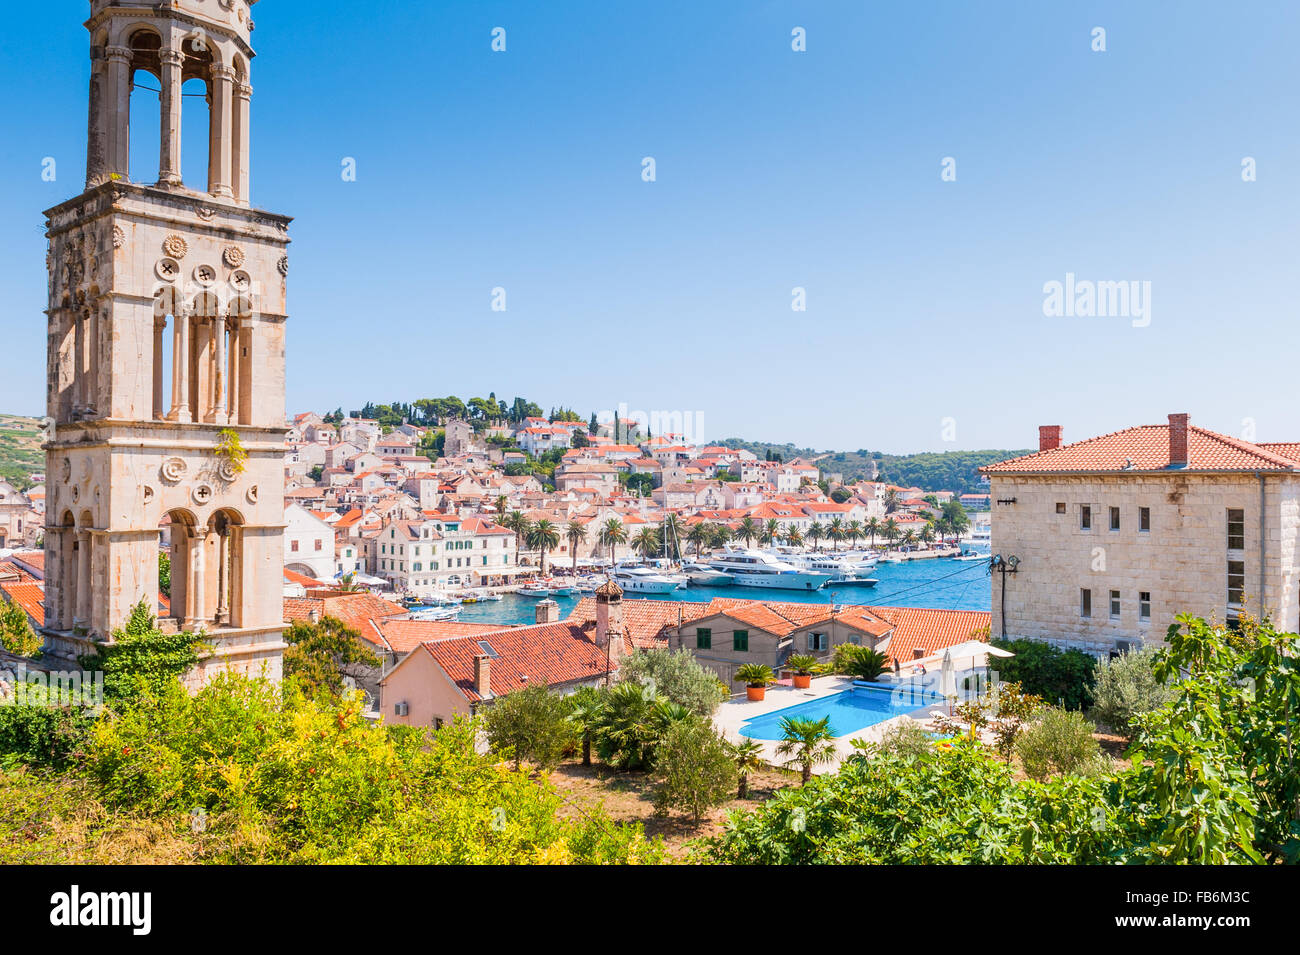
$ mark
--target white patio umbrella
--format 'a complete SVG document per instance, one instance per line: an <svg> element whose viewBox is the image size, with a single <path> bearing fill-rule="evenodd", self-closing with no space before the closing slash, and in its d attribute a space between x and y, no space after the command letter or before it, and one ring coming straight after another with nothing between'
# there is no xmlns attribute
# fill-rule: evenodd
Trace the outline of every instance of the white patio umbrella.
<svg viewBox="0 0 1300 955"><path fill-rule="evenodd" d="M946 698L957 696L954 664L952 655L949 650L945 650L942 659L939 687L940 695Z"/></svg>

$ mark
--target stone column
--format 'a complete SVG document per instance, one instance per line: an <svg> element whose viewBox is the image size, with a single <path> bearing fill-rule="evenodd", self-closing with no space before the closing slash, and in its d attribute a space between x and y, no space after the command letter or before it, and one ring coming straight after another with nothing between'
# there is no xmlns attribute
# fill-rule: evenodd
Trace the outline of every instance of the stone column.
<svg viewBox="0 0 1300 955"><path fill-rule="evenodd" d="M240 359L239 354L240 349L239 345L240 323L238 317L230 318L228 326L229 330L229 355L228 360L229 368L227 386L227 410L229 423L240 423L239 396Z"/></svg>
<svg viewBox="0 0 1300 955"><path fill-rule="evenodd" d="M100 340L100 307L97 303L88 312L88 346L86 380L86 404L88 411L97 414L100 402L99 374Z"/></svg>
<svg viewBox="0 0 1300 955"><path fill-rule="evenodd" d="M174 399L172 417L179 422L188 423L192 421L192 415L189 407L190 385L190 376L191 328L192 318L187 314L175 316L176 332L173 360L175 389L177 393Z"/></svg>
<svg viewBox="0 0 1300 955"><path fill-rule="evenodd" d="M213 419L215 423L223 425L228 423L228 402L225 392L225 382L227 363L226 321L218 316L210 319L215 348L212 384L213 400Z"/></svg>
<svg viewBox="0 0 1300 955"><path fill-rule="evenodd" d="M235 88L232 153L233 192L236 199L247 204L250 199L249 179L250 155L250 103L253 90L251 86L240 83Z"/></svg>
<svg viewBox="0 0 1300 955"><path fill-rule="evenodd" d="M190 536L189 543L190 556L189 579L186 590L187 600L185 628L192 630L202 626L205 622L205 549L208 532L207 528L194 528Z"/></svg>
<svg viewBox="0 0 1300 955"><path fill-rule="evenodd" d="M88 627L91 613L91 596L93 589L91 578L91 534L89 530L79 528L76 532L78 550L76 600L74 626Z"/></svg>
<svg viewBox="0 0 1300 955"><path fill-rule="evenodd" d="M182 70L185 54L179 49L164 49L159 51L162 76L160 101L161 105L161 130L159 184L171 185L182 184L181 167L181 150Z"/></svg>
<svg viewBox="0 0 1300 955"><path fill-rule="evenodd" d="M228 588L227 569L228 540L229 528L218 532L217 545L217 582L218 592L216 614L218 624L226 623L228 611L227 588Z"/></svg>
<svg viewBox="0 0 1300 955"><path fill-rule="evenodd" d="M91 50L92 66L89 84L88 111L88 140L86 164L86 188L89 189L106 181L109 159L107 147L105 96L104 86L108 81L106 63L103 48L95 47Z"/></svg>
<svg viewBox="0 0 1300 955"><path fill-rule="evenodd" d="M124 180L129 178L129 151L130 145L129 128L130 96L133 83L130 66L132 54L128 47L110 47L107 51L107 89L104 96L104 103L107 146L106 174L111 178L114 173Z"/></svg>
<svg viewBox="0 0 1300 955"><path fill-rule="evenodd" d="M233 69L214 63L210 72L211 105L210 112L209 173L208 191L214 196L233 197L232 168L234 152L233 133L234 115L233 90L235 75Z"/></svg>
<svg viewBox="0 0 1300 955"><path fill-rule="evenodd" d="M165 326L165 319L156 318L154 326L153 347L153 419L161 420L168 414L164 406L164 383L163 350ZM173 394L175 388L173 383Z"/></svg>

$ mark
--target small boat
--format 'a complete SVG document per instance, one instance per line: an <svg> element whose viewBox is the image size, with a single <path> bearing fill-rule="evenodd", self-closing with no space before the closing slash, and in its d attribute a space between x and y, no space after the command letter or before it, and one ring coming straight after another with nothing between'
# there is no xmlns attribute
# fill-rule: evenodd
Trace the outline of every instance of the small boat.
<svg viewBox="0 0 1300 955"><path fill-rule="evenodd" d="M966 553L952 559L959 561L990 561L990 555L977 553Z"/></svg>
<svg viewBox="0 0 1300 955"><path fill-rule="evenodd" d="M571 586L565 585L553 585L555 584L549 586L550 594L553 596L571 596L575 589Z"/></svg>
<svg viewBox="0 0 1300 955"><path fill-rule="evenodd" d="M442 621L455 619L459 614L460 610L456 607L420 607L412 610L410 614L412 620L429 621Z"/></svg>
<svg viewBox="0 0 1300 955"><path fill-rule="evenodd" d="M850 574L829 581L827 586L832 588L850 586L873 587L878 583L878 579L864 576L859 576Z"/></svg>
<svg viewBox="0 0 1300 955"><path fill-rule="evenodd" d="M530 585L522 587L518 590L518 594L522 596L540 598L546 598L552 595L549 587Z"/></svg>

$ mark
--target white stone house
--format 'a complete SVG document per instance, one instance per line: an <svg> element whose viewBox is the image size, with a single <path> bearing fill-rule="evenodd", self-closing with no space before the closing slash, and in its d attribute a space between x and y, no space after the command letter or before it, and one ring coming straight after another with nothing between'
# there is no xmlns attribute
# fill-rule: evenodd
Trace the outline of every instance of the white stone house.
<svg viewBox="0 0 1300 955"><path fill-rule="evenodd" d="M1188 613L1231 623L1243 613L1268 616L1280 627L1295 631L1300 618L1300 443L1252 443L1191 426L1186 414L1174 414L1166 424L1141 426L1062 446L1059 425L1040 428L1040 451L986 467L992 492L991 547L1006 563L992 574L992 635L1035 638L1100 654L1161 642L1177 614Z"/></svg>
<svg viewBox="0 0 1300 955"><path fill-rule="evenodd" d="M300 574L320 580L330 580L336 572L335 559L335 530L329 523L297 504L291 503L285 506L284 559L286 568Z"/></svg>

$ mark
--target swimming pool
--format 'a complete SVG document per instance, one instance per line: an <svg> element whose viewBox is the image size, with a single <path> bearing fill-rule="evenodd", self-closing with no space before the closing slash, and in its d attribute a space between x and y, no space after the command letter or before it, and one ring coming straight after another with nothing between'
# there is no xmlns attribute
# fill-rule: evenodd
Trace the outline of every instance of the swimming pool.
<svg viewBox="0 0 1300 955"><path fill-rule="evenodd" d="M779 740L783 738L782 719L789 717L819 720L829 715L833 736L841 737L900 715L907 714L942 701L942 697L917 687L908 686L894 687L883 684L857 684L851 689L767 713L745 722L738 731L743 735L758 740Z"/></svg>

